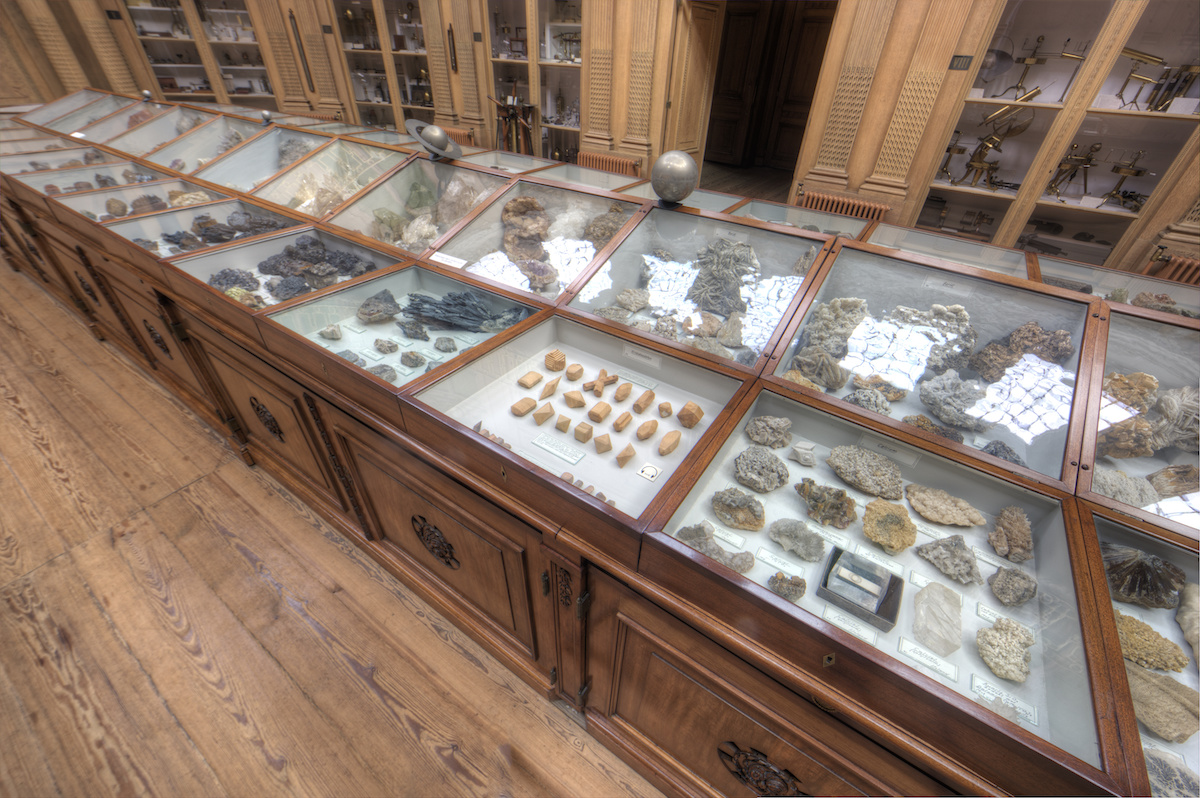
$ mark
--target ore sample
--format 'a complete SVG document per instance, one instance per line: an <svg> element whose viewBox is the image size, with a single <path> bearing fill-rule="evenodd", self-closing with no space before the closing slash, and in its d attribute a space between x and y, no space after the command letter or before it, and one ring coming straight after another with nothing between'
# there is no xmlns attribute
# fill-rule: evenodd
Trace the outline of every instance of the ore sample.
<svg viewBox="0 0 1200 798"><path fill-rule="evenodd" d="M333 323L318 331L318 335L324 339L333 340L340 340L342 337L342 332L339 324Z"/></svg>
<svg viewBox="0 0 1200 798"><path fill-rule="evenodd" d="M988 382L995 382L1001 379L1007 369L1015 364L1026 354L1033 354L1048 362L1062 364L1077 351L1067 330L1047 331L1031 320L1015 330L1003 339L993 341L971 356L968 365Z"/></svg>
<svg viewBox="0 0 1200 798"><path fill-rule="evenodd" d="M550 220L544 208L536 198L528 196L518 196L505 204L501 214L501 220L503 231L503 251L513 263L530 260L541 261L547 256L543 246L550 224Z"/></svg>
<svg viewBox="0 0 1200 798"><path fill-rule="evenodd" d="M852 392L843 398L846 402L860 407L871 412L889 416L891 409L890 404L882 392L874 389L859 389Z"/></svg>
<svg viewBox="0 0 1200 798"><path fill-rule="evenodd" d="M434 348L438 351L446 353L457 352L457 345L454 339L446 336L439 336L434 342Z"/></svg>
<svg viewBox="0 0 1200 798"><path fill-rule="evenodd" d="M757 530L762 529L765 523L765 512L761 502L736 488L728 488L714 494L712 498L712 507L718 519L728 526L738 529Z"/></svg>
<svg viewBox="0 0 1200 798"><path fill-rule="evenodd" d="M132 200L130 207L132 214L140 214L158 211L167 209L167 204L159 197L155 195L140 195Z"/></svg>
<svg viewBox="0 0 1200 798"><path fill-rule="evenodd" d="M1037 592L1037 580L1020 569L1014 568L1001 567L995 573L988 577L988 583L993 593L1000 602L1007 606L1020 606L1034 597Z"/></svg>
<svg viewBox="0 0 1200 798"><path fill-rule="evenodd" d="M1161 635L1150 626L1137 618L1114 610L1120 645L1124 659L1151 670L1166 670L1181 672L1188 667L1190 660L1188 656L1179 645Z"/></svg>
<svg viewBox="0 0 1200 798"><path fill-rule="evenodd" d="M962 628L961 609L961 597L954 591L937 582L930 582L915 595L914 604L913 633L918 642L939 656L946 657L961 647Z"/></svg>
<svg viewBox="0 0 1200 798"><path fill-rule="evenodd" d="M280 278L276 277L267 283L267 290L280 301L285 301L310 292L311 288L302 277L295 276Z"/></svg>
<svg viewBox="0 0 1200 798"><path fill-rule="evenodd" d="M587 223L583 235L583 240L590 241L598 252L608 243L628 218L620 203L613 202L608 211L593 218Z"/></svg>
<svg viewBox="0 0 1200 798"><path fill-rule="evenodd" d="M389 289L384 289L379 292L367 298L356 311L356 317L365 323L378 323L391 321L401 309Z"/></svg>
<svg viewBox="0 0 1200 798"><path fill-rule="evenodd" d="M318 289L330 286L337 282L339 273L335 267L327 263L313 263L307 265L302 271L302 275L306 282L314 289Z"/></svg>
<svg viewBox="0 0 1200 798"><path fill-rule="evenodd" d="M902 421L907 424L914 426L938 436L959 443L964 443L964 437L961 432L943 427L936 424L930 419L922 414L903 416Z"/></svg>
<svg viewBox="0 0 1200 798"><path fill-rule="evenodd" d="M1024 467L1026 463L1013 449L1002 441L998 440L993 440L980 449L982 452L1014 464Z"/></svg>
<svg viewBox="0 0 1200 798"><path fill-rule="evenodd" d="M970 527L986 523L984 516L969 503L962 499L953 496L941 489L911 483L904 488L910 505L924 518L938 524Z"/></svg>
<svg viewBox="0 0 1200 798"><path fill-rule="evenodd" d="M399 345L393 340L380 338L375 340L373 345L376 350L383 354L390 354L398 351Z"/></svg>
<svg viewBox="0 0 1200 798"><path fill-rule="evenodd" d="M1151 748L1143 748L1143 754L1151 789L1150 794L1158 798L1183 798L1200 795L1200 776L1175 756L1164 751Z"/></svg>
<svg viewBox="0 0 1200 798"><path fill-rule="evenodd" d="M894 386L878 374L865 378L855 373L852 382L854 389L872 389L881 393L887 401L891 402L901 400L906 397L908 392Z"/></svg>
<svg viewBox="0 0 1200 798"><path fill-rule="evenodd" d="M412 340L417 340L426 341L430 340L428 333L424 325L418 321L408 320L398 320L396 323L406 337Z"/></svg>
<svg viewBox="0 0 1200 798"><path fill-rule="evenodd" d="M825 546L825 541L820 535L810 530L804 522L796 519L781 519L772 523L768 533L771 540L777 543L786 551L794 554L801 559L811 562L816 562L824 556Z"/></svg>
<svg viewBox="0 0 1200 798"><path fill-rule="evenodd" d="M224 294L232 299L253 310L259 310L267 307L265 300L259 295L239 287L233 287L226 290Z"/></svg>
<svg viewBox="0 0 1200 798"><path fill-rule="evenodd" d="M1200 390L1196 386L1188 385L1177 389L1168 390L1161 393L1155 406L1156 415L1151 418L1151 433L1150 446L1155 452L1172 446L1191 453L1200 452Z"/></svg>
<svg viewBox="0 0 1200 798"><path fill-rule="evenodd" d="M120 199L114 198L109 198L105 204L105 210L111 216L119 218L128 215L129 211L128 205Z"/></svg>
<svg viewBox="0 0 1200 798"><path fill-rule="evenodd" d="M747 573L753 566L755 561L753 555L749 552L730 553L720 546L713 537L714 527L707 520L689 527L683 527L676 532L677 539L707 556L739 573Z"/></svg>
<svg viewBox="0 0 1200 798"><path fill-rule="evenodd" d="M767 586L772 591L790 601L797 602L803 597L806 591L806 582L802 577L789 576L780 571L769 578Z"/></svg>
<svg viewBox="0 0 1200 798"><path fill-rule="evenodd" d="M1113 372L1104 376L1102 390L1109 396L1141 413L1145 413L1157 402L1159 382L1154 376L1141 372L1125 373Z"/></svg>
<svg viewBox="0 0 1200 798"><path fill-rule="evenodd" d="M1093 471L1092 490L1120 502L1138 507L1144 507L1158 502L1160 498L1149 481L1139 477L1130 477L1122 471L1097 466Z"/></svg>
<svg viewBox="0 0 1200 798"><path fill-rule="evenodd" d="M115 187L119 185L118 181L114 178L110 176L97 173L93 176L97 186L102 188Z"/></svg>
<svg viewBox="0 0 1200 798"><path fill-rule="evenodd" d="M418 353L410 351L406 351L401 356L401 364L410 368L418 368L426 364L426 358L422 355Z"/></svg>
<svg viewBox="0 0 1200 798"><path fill-rule="evenodd" d="M413 320L423 322L439 328L453 328L467 331L493 333L502 331L524 319L528 311L522 307L513 307L497 310L490 306L482 294L469 290L458 292L448 292L441 300L421 294L409 293L407 306L401 311L403 315Z"/></svg>
<svg viewBox="0 0 1200 798"><path fill-rule="evenodd" d="M393 367L387 364L380 364L367 369L368 372L389 382L394 382L397 378L397 373Z"/></svg>
<svg viewBox="0 0 1200 798"><path fill-rule="evenodd" d="M866 300L852 297L833 298L830 302L816 305L809 314L805 327L804 337L806 345L818 347L837 360L847 355L847 342L850 336L857 327L869 314Z"/></svg>
<svg viewBox="0 0 1200 798"><path fill-rule="evenodd" d="M839 529L845 529L858 518L854 499L849 497L845 490L819 484L809 478L803 478L801 482L793 486L807 506L808 516L819 523L833 526Z"/></svg>
<svg viewBox="0 0 1200 798"><path fill-rule="evenodd" d="M1139 292L1129 304L1191 318L1196 318L1197 314L1177 304L1171 296L1165 293Z"/></svg>
<svg viewBox="0 0 1200 798"><path fill-rule="evenodd" d="M920 388L920 400L929 408L933 415L943 422L969 430L982 431L993 425L967 413L968 409L985 396L987 387L976 380L962 380L956 370L951 369L940 375L922 382Z"/></svg>
<svg viewBox="0 0 1200 798"><path fill-rule="evenodd" d="M746 278L759 273L759 262L750 244L719 238L710 245L701 249L693 265L698 272L685 296L699 308L725 317L735 312L744 312L748 309L745 302L741 297L741 288Z"/></svg>
<svg viewBox="0 0 1200 798"><path fill-rule="evenodd" d="M361 367L366 367L366 361L352 350L347 349L335 353L340 357L346 359L354 365Z"/></svg>
<svg viewBox="0 0 1200 798"><path fill-rule="evenodd" d="M1200 728L1200 693L1165 674L1153 673L1126 661L1125 667L1136 717L1151 733L1168 742L1182 744L1191 739Z"/></svg>
<svg viewBox="0 0 1200 798"><path fill-rule="evenodd" d="M781 448L792 443L791 420L785 417L758 416L748 421L745 427L746 434L754 443L773 448Z"/></svg>
<svg viewBox="0 0 1200 798"><path fill-rule="evenodd" d="M1147 479L1162 499L1200 492L1200 470L1195 465L1185 464L1166 467L1149 475Z"/></svg>
<svg viewBox="0 0 1200 798"><path fill-rule="evenodd" d="M988 542L999 555L1005 557L1012 562L1021 562L1033 558L1033 542L1031 525L1024 511L1016 506L1007 506L997 515L995 524L988 537Z"/></svg>
<svg viewBox="0 0 1200 798"><path fill-rule="evenodd" d="M885 315L884 319L901 326L934 331L923 333L936 341L930 350L925 364L928 371L939 374L949 369L961 369L966 366L976 344L977 334L970 322L970 316L961 305L946 306L935 304L926 312L898 305L895 310Z"/></svg>
<svg viewBox="0 0 1200 798"><path fill-rule="evenodd" d="M623 308L631 312L636 312L648 306L649 302L649 292L644 289L635 289L631 288L621 291L616 298L616 303Z"/></svg>
<svg viewBox="0 0 1200 798"><path fill-rule="evenodd" d="M797 371L817 385L832 390L839 390L844 386L851 376L851 372L839 365L838 359L822 348L817 346L807 346L799 351L793 358L791 365L793 370Z"/></svg>
<svg viewBox="0 0 1200 798"><path fill-rule="evenodd" d="M900 499L902 495L902 484L900 470L897 464L883 456L860 447L851 445L835 446L826 462L844 482L868 494L889 499Z"/></svg>
<svg viewBox="0 0 1200 798"><path fill-rule="evenodd" d="M976 635L977 650L985 663L997 677L1020 683L1025 681L1030 672L1028 664L1032 656L1028 650L1036 642L1033 634L1022 625L1008 618L999 617L992 627L979 629Z"/></svg>
<svg viewBox="0 0 1200 798"><path fill-rule="evenodd" d="M1186 575L1180 567L1157 556L1132 547L1102 542L1101 553L1112 597L1118 601L1135 604L1148 608L1174 609L1180 604L1180 592L1186 583Z"/></svg>
<svg viewBox="0 0 1200 798"><path fill-rule="evenodd" d="M918 546L916 553L930 562L944 574L962 584L984 584L984 579L979 571L976 557L972 549L966 545L962 535L954 535Z"/></svg>
<svg viewBox="0 0 1200 798"><path fill-rule="evenodd" d="M223 292L230 288L237 287L250 291L254 291L260 289L260 282L251 272L232 268L226 268L215 273L208 280L209 285Z"/></svg>
<svg viewBox="0 0 1200 798"><path fill-rule="evenodd" d="M283 253L277 253L259 262L256 267L261 274L275 275L283 277L300 276L306 264Z"/></svg>
<svg viewBox="0 0 1200 798"><path fill-rule="evenodd" d="M163 233L161 238L177 247L182 251L189 251L204 248L204 243L189 231L184 230L171 233Z"/></svg>
<svg viewBox="0 0 1200 798"><path fill-rule="evenodd" d="M916 543L917 530L903 506L877 498L866 505L863 521L863 532L867 538L881 547L890 555L896 555Z"/></svg>
<svg viewBox="0 0 1200 798"><path fill-rule="evenodd" d="M200 237L204 242L212 244L227 242L233 239L237 236L237 231L231 227L218 223L206 226L201 230Z"/></svg>

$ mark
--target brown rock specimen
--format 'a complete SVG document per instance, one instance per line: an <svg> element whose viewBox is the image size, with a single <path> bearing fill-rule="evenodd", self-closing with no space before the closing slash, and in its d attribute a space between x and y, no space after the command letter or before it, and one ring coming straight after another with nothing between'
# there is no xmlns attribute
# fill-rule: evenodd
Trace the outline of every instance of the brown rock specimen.
<svg viewBox="0 0 1200 798"><path fill-rule="evenodd" d="M556 391L561 378L562 377L557 377L546 383L542 390L539 398L544 399L553 395Z"/></svg>
<svg viewBox="0 0 1200 798"><path fill-rule="evenodd" d="M1151 375L1140 372L1125 374L1113 372L1105 375L1103 382L1103 392L1136 410L1140 413L1144 413L1157 402L1158 380Z"/></svg>
<svg viewBox="0 0 1200 798"><path fill-rule="evenodd" d="M562 371L566 365L566 361L565 354L560 350L554 349L545 356L545 367L550 371L555 372Z"/></svg>
<svg viewBox="0 0 1200 798"><path fill-rule="evenodd" d="M532 387L542 380L542 375L535 371L530 371L518 380L518 384L522 387L527 389Z"/></svg>
<svg viewBox="0 0 1200 798"><path fill-rule="evenodd" d="M598 403L589 410L588 416L593 422L600 423L609 415L612 409L608 403L603 401Z"/></svg>
<svg viewBox="0 0 1200 798"><path fill-rule="evenodd" d="M851 372L839 365L837 358L818 346L807 346L793 357L792 364L792 369L797 370L805 377L819 386L833 390L841 389L850 378Z"/></svg>
<svg viewBox="0 0 1200 798"><path fill-rule="evenodd" d="M597 453L604 453L610 451L612 447L610 436L606 433L595 437L593 441Z"/></svg>
<svg viewBox="0 0 1200 798"><path fill-rule="evenodd" d="M563 399L567 406L573 408L578 408L583 407L586 403L582 395L579 391L571 391L563 394Z"/></svg>
<svg viewBox="0 0 1200 798"><path fill-rule="evenodd" d="M787 380L819 392L824 392L824 387L818 384L804 375L804 373L796 369L790 369L783 374L783 378Z"/></svg>
<svg viewBox="0 0 1200 798"><path fill-rule="evenodd" d="M127 204L118 198L111 198L106 201L105 206L106 212L113 217L123 217L129 214L129 208Z"/></svg>
<svg viewBox="0 0 1200 798"><path fill-rule="evenodd" d="M866 505L863 522L863 532L868 539L880 546L891 555L895 555L913 545L916 541L917 530L903 506L879 498Z"/></svg>
<svg viewBox="0 0 1200 798"><path fill-rule="evenodd" d="M540 202L532 196L519 196L507 202L502 210L501 221L503 228L503 250L513 263L528 260L543 260L546 254L542 245L550 226L550 220Z"/></svg>
<svg viewBox="0 0 1200 798"><path fill-rule="evenodd" d="M589 424L585 422L581 422L575 427L574 436L577 441L585 443L591 439L593 431L593 427Z"/></svg>
<svg viewBox="0 0 1200 798"><path fill-rule="evenodd" d="M678 446L681 440L681 434L678 430L673 430L664 435L659 445L658 450L660 456L666 456L672 453Z"/></svg>
<svg viewBox="0 0 1200 798"><path fill-rule="evenodd" d="M1151 474L1147 478L1162 499L1170 498L1200 491L1200 470L1193 464L1169 466Z"/></svg>
<svg viewBox="0 0 1200 798"><path fill-rule="evenodd" d="M1050 332L1043 329L1035 321L1030 321L1015 330L1003 340L993 341L971 356L967 364L989 382L996 382L1003 377L1006 369L1018 362L1024 354L1033 354L1049 362L1061 364L1076 352L1069 332L1062 330Z"/></svg>
<svg viewBox="0 0 1200 798"><path fill-rule="evenodd" d="M691 401L688 401L679 412L677 416L682 426L689 429L694 428L704 416L704 412L698 405Z"/></svg>
<svg viewBox="0 0 1200 798"><path fill-rule="evenodd" d="M733 528L753 531L762 529L765 523L765 513L763 505L758 500L736 488L728 488L714 494L712 501L713 510L719 520Z"/></svg>
<svg viewBox="0 0 1200 798"><path fill-rule="evenodd" d="M1126 662L1126 671L1137 719L1155 735L1168 742L1180 744L1188 741L1200 728L1200 717L1198 707L1200 703L1200 693L1165 674L1155 674Z"/></svg>
<svg viewBox="0 0 1200 798"><path fill-rule="evenodd" d="M1153 429L1144 416L1135 416L1108 427L1097 435L1096 448L1097 457L1127 458L1140 457L1149 457L1155 453L1151 445Z"/></svg>
<svg viewBox="0 0 1200 798"><path fill-rule="evenodd" d="M569 430L571 423L570 417L563 415L559 415L555 423L556 430L560 432L566 432Z"/></svg>
<svg viewBox="0 0 1200 798"><path fill-rule="evenodd" d="M635 401L633 406L634 412L639 414L643 412L654 402L655 394L653 390L647 390Z"/></svg>
<svg viewBox="0 0 1200 798"><path fill-rule="evenodd" d="M699 337L711 338L718 334L722 325L722 320L717 316L707 311L700 311L699 318L690 315L684 318L682 326L685 333Z"/></svg>
<svg viewBox="0 0 1200 798"><path fill-rule="evenodd" d="M907 424L917 427L938 436L960 443L964 443L964 438L961 432L945 428L938 425L926 416L920 414L902 417L902 421Z"/></svg>
<svg viewBox="0 0 1200 798"><path fill-rule="evenodd" d="M1189 657L1177 644L1161 635L1150 626L1135 617L1122 614L1119 610L1114 610L1121 648L1124 658L1139 665L1143 668L1182 672L1190 663Z"/></svg>
<svg viewBox="0 0 1200 798"><path fill-rule="evenodd" d="M636 432L637 438L640 440L645 440L652 436L656 433L658 425L658 420L651 419L640 425Z"/></svg>
<svg viewBox="0 0 1200 798"><path fill-rule="evenodd" d="M518 417L522 417L530 413L536 406L536 400L530 397L525 397L513 404L511 408L511 412Z"/></svg>
<svg viewBox="0 0 1200 798"><path fill-rule="evenodd" d="M963 584L973 583L982 585L984 580L978 569L977 559L972 549L966 545L962 535L957 534L921 545L916 548L917 554L930 562L944 574Z"/></svg>
<svg viewBox="0 0 1200 798"><path fill-rule="evenodd" d="M1012 562L1021 562L1033 558L1033 545L1032 530L1025 512L1017 506L1009 506L1002 509L997 516L995 525L988 537L988 542L999 555L1005 557Z"/></svg>
<svg viewBox="0 0 1200 798"><path fill-rule="evenodd" d="M631 444L627 444L625 448L617 455L616 459L619 467L623 468L635 455L635 451Z"/></svg>
<svg viewBox="0 0 1200 798"><path fill-rule="evenodd" d="M622 431L632 422L632 415L627 411L621 414L613 423L613 429L618 432Z"/></svg>
<svg viewBox="0 0 1200 798"><path fill-rule="evenodd" d="M831 525L839 529L845 529L858 518L855 503L843 489L818 484L810 478L803 478L801 482L793 486L806 504L808 516L819 523Z"/></svg>
<svg viewBox="0 0 1200 798"><path fill-rule="evenodd" d="M904 489L910 505L924 518L938 524L963 526L967 527L985 524L986 520L978 510L964 500L953 496L943 490L910 483Z"/></svg>
<svg viewBox="0 0 1200 798"><path fill-rule="evenodd" d="M865 378L855 373L852 384L854 388L862 390L871 389L878 390L890 402L898 401L904 398L908 392L894 386L877 373Z"/></svg>
<svg viewBox="0 0 1200 798"><path fill-rule="evenodd" d="M1188 452L1200 452L1200 389L1189 384L1179 388L1165 391L1160 395L1155 407L1158 414L1151 422L1152 430L1151 447L1156 451L1172 446Z"/></svg>
<svg viewBox="0 0 1200 798"><path fill-rule="evenodd" d="M1037 593L1038 583L1034 578L1020 569L1001 567L996 573L988 577L988 583L997 599L1006 606L1020 606L1034 597Z"/></svg>
<svg viewBox="0 0 1200 798"><path fill-rule="evenodd" d="M533 415L534 419L538 426L540 426L551 417L555 414L551 405L547 402L541 407L536 410Z"/></svg>
<svg viewBox="0 0 1200 798"><path fill-rule="evenodd" d="M785 575L781 570L768 579L768 588L779 595L792 602L798 602L804 595L806 591L806 581L800 577Z"/></svg>
<svg viewBox="0 0 1200 798"><path fill-rule="evenodd" d="M1112 597L1118 601L1136 604L1149 608L1173 609L1180 604L1180 592L1186 582L1186 575L1179 567L1156 556L1131 547L1101 542L1101 552Z"/></svg>
<svg viewBox="0 0 1200 798"><path fill-rule="evenodd" d="M902 495L902 484L900 470L896 463L885 457L858 446L844 445L835 447L826 462L840 478L852 486L868 494L888 499L900 499Z"/></svg>
<svg viewBox="0 0 1200 798"><path fill-rule="evenodd" d="M991 627L978 630L976 636L977 649L981 657L995 675L1001 678L1020 683L1025 681L1030 671L1028 664L1031 658L1029 648L1036 642L1033 633L1017 622L1001 616Z"/></svg>

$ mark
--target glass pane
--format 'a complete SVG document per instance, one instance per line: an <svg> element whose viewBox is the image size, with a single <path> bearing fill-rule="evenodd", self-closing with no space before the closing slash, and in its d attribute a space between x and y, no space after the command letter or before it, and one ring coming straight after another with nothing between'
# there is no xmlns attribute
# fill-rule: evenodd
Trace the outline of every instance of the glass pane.
<svg viewBox="0 0 1200 798"><path fill-rule="evenodd" d="M51 195L84 191L127 184L138 184L169 178L171 175L129 162L120 162L98 165L82 169L69 169L49 172L35 173L25 177L17 176L11 177L36 190Z"/></svg>
<svg viewBox="0 0 1200 798"><path fill-rule="evenodd" d="M572 164L565 164L538 172L538 179L547 179L575 185L614 191L639 179L634 177L579 166Z"/></svg>
<svg viewBox="0 0 1200 798"><path fill-rule="evenodd" d="M240 145L265 129L261 124L232 117L221 117L201 127L182 138L146 156L146 159L177 171L191 173L201 168L218 156Z"/></svg>
<svg viewBox="0 0 1200 798"><path fill-rule="evenodd" d="M93 148L70 148L15 155L6 155L0 158L0 172L10 174L76 167L119 160L117 157Z"/></svg>
<svg viewBox="0 0 1200 798"><path fill-rule="evenodd" d="M108 96L100 92L84 89L64 96L48 103L38 108L21 115L19 118L34 124L43 125L83 106Z"/></svg>
<svg viewBox="0 0 1200 798"><path fill-rule="evenodd" d="M109 95L45 124L45 127L59 132L70 133L92 124L120 109L134 105L139 102L129 98Z"/></svg>
<svg viewBox="0 0 1200 798"><path fill-rule="evenodd" d="M192 130L196 127L212 119L212 115L198 110L178 107L134 129L107 142L109 146L132 155L140 156Z"/></svg>
<svg viewBox="0 0 1200 798"><path fill-rule="evenodd" d="M868 242L914 254L931 256L942 260L1023 278L1028 274L1025 255L1022 251L990 246L944 235L933 234L880 223L868 238Z"/></svg>
<svg viewBox="0 0 1200 798"><path fill-rule="evenodd" d="M162 211L171 208L179 208L226 198L222 194L182 180L165 180L146 185L138 185L92 191L77 195L56 197L56 202L92 219L104 222L135 215Z"/></svg>
<svg viewBox="0 0 1200 798"><path fill-rule="evenodd" d="M327 137L281 128L272 128L268 132L196 173L196 177L240 191L248 192L293 164L314 149L330 141Z"/></svg>
<svg viewBox="0 0 1200 798"><path fill-rule="evenodd" d="M1041 202L1034 209L1025 232L1018 238L1017 247L1043 255L1066 258L1097 265L1103 264L1108 258L1115 243L1119 241L1134 219L1132 212L1110 207L1097 210L1084 210L1056 203Z"/></svg>
<svg viewBox="0 0 1200 798"><path fill-rule="evenodd" d="M108 229L160 257L168 257L185 252L200 250L244 237L263 234L300 225L297 221L236 200L201 206L194 210L159 213L128 221L111 222Z"/></svg>
<svg viewBox="0 0 1200 798"><path fill-rule="evenodd" d="M254 192L255 196L314 217L321 217L333 210L382 174L409 156L404 153L372 146L345 142L338 140L293 166L281 175Z"/></svg>
<svg viewBox="0 0 1200 798"><path fill-rule="evenodd" d="M699 189L696 189L683 200L682 206L696 209L719 212L725 210L738 202L741 198L736 196ZM658 201L659 197L654 191L649 180L624 189L620 193L631 196Z"/></svg>
<svg viewBox="0 0 1200 798"><path fill-rule="evenodd" d="M815 232L852 237L857 237L867 225L867 221L850 217L759 200L752 200L735 211L732 215L762 220Z"/></svg>
<svg viewBox="0 0 1200 798"><path fill-rule="evenodd" d="M461 160L467 162L506 172L519 173L528 171L542 167L555 165L555 162L526 155L498 150L492 150L462 158Z"/></svg>
<svg viewBox="0 0 1200 798"><path fill-rule="evenodd" d="M137 126L171 110L172 106L154 103L141 103L124 109L82 129L72 133L72 137L99 142L106 142Z"/></svg>
<svg viewBox="0 0 1200 798"><path fill-rule="evenodd" d="M1044 283L1102 297L1111 302L1126 303L1195 318L1200 316L1200 287L1164 280L1112 269L1093 267L1080 263L1039 256L1038 262Z"/></svg>

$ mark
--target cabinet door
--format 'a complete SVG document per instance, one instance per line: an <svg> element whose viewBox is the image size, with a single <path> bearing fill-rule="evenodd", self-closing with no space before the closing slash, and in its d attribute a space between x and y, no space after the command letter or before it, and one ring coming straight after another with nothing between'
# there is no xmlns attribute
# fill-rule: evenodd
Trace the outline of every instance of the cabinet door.
<svg viewBox="0 0 1200 798"><path fill-rule="evenodd" d="M132 292L123 285L113 282L111 287L126 313L135 335L142 340L142 347L150 353L156 369L161 373L166 373L170 382L179 383L197 397L206 397L207 393L181 343L173 337L170 325L156 304L152 304L140 294Z"/></svg>
<svg viewBox="0 0 1200 798"><path fill-rule="evenodd" d="M774 795L943 794L947 789L822 710L779 685L603 573L592 568L589 581L594 600L589 616L589 662L593 683L588 709L589 731L646 766L647 776L670 792L729 796Z"/></svg>

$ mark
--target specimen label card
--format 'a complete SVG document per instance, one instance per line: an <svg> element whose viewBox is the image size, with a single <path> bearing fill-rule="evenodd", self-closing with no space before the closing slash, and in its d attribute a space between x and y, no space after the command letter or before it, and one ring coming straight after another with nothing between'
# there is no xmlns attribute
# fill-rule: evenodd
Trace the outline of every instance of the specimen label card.
<svg viewBox="0 0 1200 798"><path fill-rule="evenodd" d="M879 565L890 571L894 574L902 577L904 573L904 566L897 562L876 553L870 545L859 543L855 550L855 554Z"/></svg>
<svg viewBox="0 0 1200 798"><path fill-rule="evenodd" d="M890 458L898 461L908 466L915 466L920 459L920 454L889 441L885 441L874 436L864 433L859 440L859 446L878 452Z"/></svg>
<svg viewBox="0 0 1200 798"><path fill-rule="evenodd" d="M1012 567L1013 564L1005 560L1000 560L993 554L984 550L977 546L972 546L972 549L977 559L993 567L999 568L1006 567Z"/></svg>
<svg viewBox="0 0 1200 798"><path fill-rule="evenodd" d="M916 643L901 636L898 647L900 653L930 668L952 682L958 682L958 666L947 661Z"/></svg>
<svg viewBox="0 0 1200 798"><path fill-rule="evenodd" d="M873 646L877 643L878 635L877 631L868 625L851 616L846 614L835 608L827 605L823 612L823 618L838 627L863 640Z"/></svg>
<svg viewBox="0 0 1200 798"><path fill-rule="evenodd" d="M744 547L745 543L745 538L737 534L724 529L714 529L713 533L713 537L721 540L729 544L738 548Z"/></svg>
<svg viewBox="0 0 1200 798"><path fill-rule="evenodd" d="M660 368L662 363L662 357L635 346L625 344L623 347L623 355L627 358L631 359L651 368Z"/></svg>
<svg viewBox="0 0 1200 798"><path fill-rule="evenodd" d="M945 293L961 297L967 297L971 296L974 290L974 286L970 283L964 280L952 280L942 276L935 275L931 275L924 280L923 287L936 290Z"/></svg>
<svg viewBox="0 0 1200 798"><path fill-rule="evenodd" d="M809 527L823 538L839 548L848 549L850 540L848 536L839 533L833 532L815 525Z"/></svg>
<svg viewBox="0 0 1200 798"><path fill-rule="evenodd" d="M998 699L1004 704L1015 709L1017 713L1022 719L1035 726L1039 725L1037 708L1030 704L1003 690L976 674L972 674L971 683L971 690L987 700L993 700Z"/></svg>
<svg viewBox="0 0 1200 798"><path fill-rule="evenodd" d="M531 442L573 465L577 463L585 456L585 452L545 433L541 433Z"/></svg>
<svg viewBox="0 0 1200 798"><path fill-rule="evenodd" d="M429 255L429 260L455 268L462 268L468 262L464 259L440 252L436 252Z"/></svg>
<svg viewBox="0 0 1200 798"><path fill-rule="evenodd" d="M775 553L760 547L755 555L756 559L769 565L791 576L804 576L804 569Z"/></svg>
<svg viewBox="0 0 1200 798"><path fill-rule="evenodd" d="M977 602L976 615L989 623L993 624L999 619L1005 616L987 606L982 602Z"/></svg>

